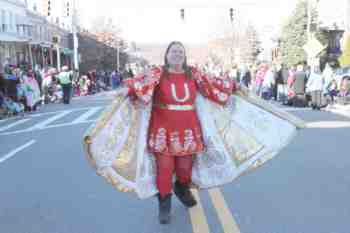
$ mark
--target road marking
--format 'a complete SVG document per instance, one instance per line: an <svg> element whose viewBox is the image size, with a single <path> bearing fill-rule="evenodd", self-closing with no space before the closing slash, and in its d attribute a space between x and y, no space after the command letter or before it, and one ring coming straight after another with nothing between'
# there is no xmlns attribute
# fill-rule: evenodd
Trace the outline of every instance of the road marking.
<svg viewBox="0 0 350 233"><path fill-rule="evenodd" d="M65 123L52 125L45 127L45 129L58 128L60 127L71 126L79 124L88 123L92 123L96 121L97 120L87 120L85 121L78 122L74 123L74 122L69 123Z"/></svg>
<svg viewBox="0 0 350 233"><path fill-rule="evenodd" d="M87 120L87 121L76 123L67 123L52 125L47 126L43 128L33 129L27 129L15 131L0 133L0 136L5 136L17 134L29 132L38 131L48 129L64 127L68 126L72 126L80 124L92 123L96 121L97 120Z"/></svg>
<svg viewBox="0 0 350 233"><path fill-rule="evenodd" d="M62 112L67 110L61 110L59 111L47 112L31 114L27 115L30 117L39 117L48 115L57 114L61 113ZM77 108L69 109L70 111L75 112L75 111L88 110L92 108L96 108L94 107L84 107L80 108ZM96 106L96 107L102 108L106 106L109 106L107 105L103 106Z"/></svg>
<svg viewBox="0 0 350 233"><path fill-rule="evenodd" d="M317 122L311 122L307 123L307 128L345 128L350 127L350 121L319 121Z"/></svg>
<svg viewBox="0 0 350 233"><path fill-rule="evenodd" d="M89 118L96 113L102 108L100 107L94 107L92 108L80 116L71 123L75 124L83 122L86 122L88 119Z"/></svg>
<svg viewBox="0 0 350 233"><path fill-rule="evenodd" d="M231 212L228 207L224 198L221 192L218 188L215 188L208 190L210 197L215 208L220 221L224 231L224 233L240 233L240 230Z"/></svg>
<svg viewBox="0 0 350 233"><path fill-rule="evenodd" d="M39 129L43 129L44 128L48 125L57 120L67 115L73 111L69 110L66 110L55 116L51 117L46 120L35 125L27 129L27 131L31 131Z"/></svg>
<svg viewBox="0 0 350 233"><path fill-rule="evenodd" d="M39 117L49 115L62 113L61 112L67 111L65 110L59 110L61 111L46 112L42 113L38 113L29 115L31 117ZM82 108L77 108L71 109L69 110L73 112L74 111L87 110L91 108L92 107L86 107Z"/></svg>
<svg viewBox="0 0 350 233"><path fill-rule="evenodd" d="M197 201L197 205L195 207L189 208L189 212L192 225L193 233L210 233L209 228L205 214L203 208L201 204L199 195L197 190L192 190L192 192L194 196Z"/></svg>
<svg viewBox="0 0 350 233"><path fill-rule="evenodd" d="M58 111L49 112L37 113L26 113L25 116L28 117L32 118L33 117L39 117L49 115L58 114L66 110L60 110ZM11 117L3 119L0 120L0 123L5 122L10 120L14 120L24 118L20 116L13 116L15 117ZM95 107L82 107L80 108L76 108L70 109L71 112L75 111L88 110ZM98 107L103 108L107 106L108 106L108 104L101 106L100 103Z"/></svg>
<svg viewBox="0 0 350 233"><path fill-rule="evenodd" d="M281 110L288 111L311 111L311 109L309 108L295 108L289 107L291 108L285 107L287 108L280 108Z"/></svg>
<svg viewBox="0 0 350 233"><path fill-rule="evenodd" d="M338 109L326 109L326 111L331 113L335 114L349 118L350 116L350 108L349 110L345 110L344 108L344 110Z"/></svg>
<svg viewBox="0 0 350 233"><path fill-rule="evenodd" d="M10 152L4 156L0 158L0 163L4 163L3 162L17 154L19 152L30 146L36 142L36 140L32 140L27 143L21 146Z"/></svg>
<svg viewBox="0 0 350 233"><path fill-rule="evenodd" d="M0 123L3 122L5 122L9 120L10 119L16 119L16 117L12 117L14 118L10 118L0 119Z"/></svg>
<svg viewBox="0 0 350 233"><path fill-rule="evenodd" d="M3 131L7 130L21 124L26 122L30 120L31 119L23 119L21 120L20 120L6 126L0 128L0 132Z"/></svg>

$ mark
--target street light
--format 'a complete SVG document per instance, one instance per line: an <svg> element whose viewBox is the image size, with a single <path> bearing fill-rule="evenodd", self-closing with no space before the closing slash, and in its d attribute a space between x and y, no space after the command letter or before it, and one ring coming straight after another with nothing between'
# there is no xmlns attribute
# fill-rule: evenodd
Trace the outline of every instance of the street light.
<svg viewBox="0 0 350 233"><path fill-rule="evenodd" d="M65 14L68 18L70 15L70 6L69 2L70 1L66 2L66 14Z"/></svg>
<svg viewBox="0 0 350 233"><path fill-rule="evenodd" d="M51 14L51 1L49 0L47 2L47 16L50 16Z"/></svg>
<svg viewBox="0 0 350 233"><path fill-rule="evenodd" d="M180 10L181 19L184 20L185 18L185 12L183 8L181 9Z"/></svg>
<svg viewBox="0 0 350 233"><path fill-rule="evenodd" d="M229 11L230 13L230 18L231 22L233 22L234 16L234 9L232 8L231 7Z"/></svg>

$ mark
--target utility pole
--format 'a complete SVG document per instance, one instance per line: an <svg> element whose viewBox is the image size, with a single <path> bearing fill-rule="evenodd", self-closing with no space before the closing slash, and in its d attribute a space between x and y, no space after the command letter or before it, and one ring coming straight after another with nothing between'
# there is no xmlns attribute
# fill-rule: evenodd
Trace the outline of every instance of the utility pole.
<svg viewBox="0 0 350 233"><path fill-rule="evenodd" d="M60 71L61 71L61 67L60 52L60 45L58 44L56 44L56 51L57 55L56 53L57 57L57 70Z"/></svg>
<svg viewBox="0 0 350 233"><path fill-rule="evenodd" d="M60 51L60 36L56 35L54 36L53 37L53 43L56 49L56 53L57 65L57 70L60 71L61 69Z"/></svg>
<svg viewBox="0 0 350 233"><path fill-rule="evenodd" d="M78 48L79 44L77 32L77 13L76 4L76 0L72 0L73 2L72 22L72 24L73 39L74 59L74 69L79 71L79 59Z"/></svg>
<svg viewBox="0 0 350 233"><path fill-rule="evenodd" d="M29 55L30 63L33 70L34 68L34 66L33 57L31 43L31 39L30 39L28 45Z"/></svg>

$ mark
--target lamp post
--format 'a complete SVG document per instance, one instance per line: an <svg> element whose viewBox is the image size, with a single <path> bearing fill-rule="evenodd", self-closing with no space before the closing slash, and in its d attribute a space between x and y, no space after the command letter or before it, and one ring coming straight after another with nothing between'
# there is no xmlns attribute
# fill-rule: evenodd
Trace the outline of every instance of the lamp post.
<svg viewBox="0 0 350 233"><path fill-rule="evenodd" d="M56 52L57 66L57 70L60 71L61 67L60 52L60 36L56 35L53 38L53 42L55 49L56 47Z"/></svg>
<svg viewBox="0 0 350 233"><path fill-rule="evenodd" d="M30 64L33 70L34 66L33 57L31 43L32 39L29 39L28 48L29 56Z"/></svg>
<svg viewBox="0 0 350 233"><path fill-rule="evenodd" d="M56 51L57 55L56 53L57 57L57 70L60 71L61 70L61 66L60 53L60 48L59 44L56 44Z"/></svg>

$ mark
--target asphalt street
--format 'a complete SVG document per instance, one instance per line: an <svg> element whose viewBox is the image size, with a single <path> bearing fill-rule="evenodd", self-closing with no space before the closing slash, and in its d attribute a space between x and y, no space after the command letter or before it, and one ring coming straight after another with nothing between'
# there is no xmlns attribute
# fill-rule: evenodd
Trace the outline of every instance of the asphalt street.
<svg viewBox="0 0 350 233"><path fill-rule="evenodd" d="M157 202L155 198L140 200L134 194L118 192L101 178L97 176L86 160L82 145L82 137L85 131L111 101L113 97L106 92L94 96L75 98L71 105L55 104L43 106L39 112L23 117L0 120L0 233L188 233L195 232L228 233L349 233L350 208L348 199L350 192L350 119L330 112L317 112L307 109L283 108L306 121L308 125L278 156L260 168L219 189L196 192L200 201L198 207L188 210L174 199L172 213L172 224L165 226L159 225L157 218Z"/></svg>

